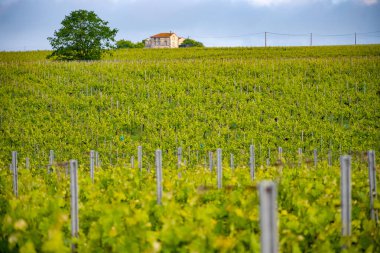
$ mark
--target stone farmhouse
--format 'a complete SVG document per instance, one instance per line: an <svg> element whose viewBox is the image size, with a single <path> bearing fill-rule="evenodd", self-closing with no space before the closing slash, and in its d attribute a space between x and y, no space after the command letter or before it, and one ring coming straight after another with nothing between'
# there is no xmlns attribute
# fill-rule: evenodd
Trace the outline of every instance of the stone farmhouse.
<svg viewBox="0 0 380 253"><path fill-rule="evenodd" d="M145 48L177 48L182 44L185 39L177 36L175 33L170 32L168 33L161 33L154 35L149 38L145 40Z"/></svg>

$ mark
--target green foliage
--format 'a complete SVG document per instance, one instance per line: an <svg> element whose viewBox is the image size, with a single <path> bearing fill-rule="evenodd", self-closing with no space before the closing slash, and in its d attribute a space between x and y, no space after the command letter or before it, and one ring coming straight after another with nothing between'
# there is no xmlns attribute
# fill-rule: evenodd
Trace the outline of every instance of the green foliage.
<svg viewBox="0 0 380 253"><path fill-rule="evenodd" d="M225 187L221 190L216 189L216 174L202 167L182 169L182 177L178 179L178 170L174 167L166 166L164 159L163 176L163 206L157 206L155 192L155 170L147 171L145 166L142 172L137 169L131 169L129 165L110 168L96 168L94 185L90 179L87 165L79 167L79 237L76 241L80 252L260 252L259 200L256 188L258 182L264 179L277 181L278 187L278 210L280 247L282 252L339 252L343 244L349 245L348 252L378 252L380 248L380 234L375 222L369 219L366 164L355 163L352 176L352 235L348 238L341 238L339 179L339 166L328 167L324 162L318 168L308 167L306 163L300 167L257 167L255 182L251 182L247 168L240 167L232 171L226 165L223 171L223 180ZM0 188L6 208L0 218L0 252L69 252L72 239L70 233L70 193L69 189L70 177L59 167L54 167L54 173L46 174L40 172L40 168L33 167L28 171L20 165L19 176L19 199L14 198L12 194L12 173L7 169L0 169Z"/></svg>
<svg viewBox="0 0 380 253"><path fill-rule="evenodd" d="M48 39L54 51L49 57L65 60L96 60L100 59L103 52L114 47L112 43L117 32L117 29L112 29L107 26L108 22L101 19L92 11L81 10L71 11L70 15L66 16L62 22L61 21L62 26L59 30L54 32L54 37L49 37Z"/></svg>
<svg viewBox="0 0 380 253"><path fill-rule="evenodd" d="M120 40L116 42L116 46L118 49L127 48L142 48L146 45L142 42L133 43L132 41L126 40Z"/></svg>
<svg viewBox="0 0 380 253"><path fill-rule="evenodd" d="M278 207L280 244L282 252L339 252L344 243L350 246L348 252L380 252L378 224L369 219L368 169L362 151L379 147L380 134L378 127L380 112L379 88L380 46L359 46L353 47L260 48L196 48L161 50L118 50L112 57L106 56L105 61L89 62L53 62L43 60L49 52L0 52L0 252L69 252L72 240L70 233L70 205L69 178L62 163L53 164L52 173L46 174L49 150L54 149L57 163L77 158L81 165L79 171L79 252L260 252L259 203L255 184L264 178L278 182ZM351 152L353 156L352 177L352 237L341 238L338 155ZM224 189L216 190L216 174L204 168L208 152L223 147ZM156 206L155 190L154 153L157 148L163 149L163 206ZM12 196L12 175L9 168L11 150L19 150L19 199ZM99 151L102 167L95 170L95 184L89 178L89 154L91 148ZM250 182L248 168L248 148L251 143L256 144L256 181ZM143 170L131 169L129 158L135 156L138 144L143 146ZM176 149L179 145L183 147L184 164L181 170L182 178L178 177ZM317 168L310 164L314 147L318 149L319 164ZM236 170L232 171L228 167L229 152L234 154ZM334 164L330 167L325 164L328 150L332 151ZM276 163L278 145L284 149L283 161ZM31 169L25 170L25 157L30 157ZM297 148L303 148L303 157L297 155ZM273 167L264 165L268 156Z"/></svg>
<svg viewBox="0 0 380 253"><path fill-rule="evenodd" d="M189 39L185 39L181 45L179 46L182 47L204 47L203 43L199 42L200 41L196 41L192 39L187 38Z"/></svg>

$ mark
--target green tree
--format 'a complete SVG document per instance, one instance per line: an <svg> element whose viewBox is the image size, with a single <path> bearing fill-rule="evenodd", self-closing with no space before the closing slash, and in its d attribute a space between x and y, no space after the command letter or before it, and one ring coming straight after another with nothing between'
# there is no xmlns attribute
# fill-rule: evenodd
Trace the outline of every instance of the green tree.
<svg viewBox="0 0 380 253"><path fill-rule="evenodd" d="M122 40L124 39L120 40L116 42L116 46L118 49L125 48L144 48L145 44L144 41L140 42L134 43L133 42L128 40Z"/></svg>
<svg viewBox="0 0 380 253"><path fill-rule="evenodd" d="M120 40L116 42L116 46L118 49L125 48L135 48L135 44L131 41L127 40L122 40L124 39Z"/></svg>
<svg viewBox="0 0 380 253"><path fill-rule="evenodd" d="M196 41L192 39L187 38L189 39L185 39L181 45L179 46L182 47L204 47L203 43L199 42L200 41Z"/></svg>
<svg viewBox="0 0 380 253"><path fill-rule="evenodd" d="M114 47L113 44L115 36L118 30L109 28L108 26L108 22L101 19L92 11L81 10L71 11L70 15L66 16L61 23L62 27L57 31L54 32L54 37L49 37L48 39L54 51L51 55L47 56L50 58L53 57L58 59L67 60L96 60L101 58L102 53Z"/></svg>

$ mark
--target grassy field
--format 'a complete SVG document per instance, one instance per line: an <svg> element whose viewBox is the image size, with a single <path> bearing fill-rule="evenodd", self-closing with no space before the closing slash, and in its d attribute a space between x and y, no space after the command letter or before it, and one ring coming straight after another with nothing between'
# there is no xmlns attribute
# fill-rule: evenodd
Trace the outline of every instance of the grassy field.
<svg viewBox="0 0 380 253"><path fill-rule="evenodd" d="M69 178L61 164L73 159L79 160L80 208L80 237L75 240L81 252L256 252L260 249L259 204L256 187L261 180L268 179L277 182L280 247L282 252L337 252L345 244L349 252L378 252L380 245L379 225L369 219L368 171L366 150L380 151L380 45L359 46L256 48L218 48L154 50L136 49L115 51L100 61L82 62L63 62L47 60L48 51L30 52L0 52L0 224L0 252L70 252L70 203ZM341 238L339 175L339 157L344 154L352 154L353 234L350 238ZM157 148L163 151L164 205L156 206L154 152ZM208 171L210 153L218 148L223 150L224 186L222 190L216 189L216 173ZM18 151L19 175L19 198L14 197L12 191L12 173L9 169L12 151ZM89 150L99 151L101 166L96 169L94 185L89 178ZM249 146L255 145L256 180L250 181L249 168ZM143 169L131 168L130 160L133 155L137 164L137 148L140 144L143 148ZM182 178L178 178L177 147L183 148ZM50 167L54 173L46 174L49 161L49 150L54 150L56 162ZM313 166L314 150L318 153L318 166ZM25 169L25 158L30 160L30 169ZM229 168L233 154L235 171ZM328 152L332 155L332 164L328 166ZM283 152L280 159L278 152L280 146Z"/></svg>

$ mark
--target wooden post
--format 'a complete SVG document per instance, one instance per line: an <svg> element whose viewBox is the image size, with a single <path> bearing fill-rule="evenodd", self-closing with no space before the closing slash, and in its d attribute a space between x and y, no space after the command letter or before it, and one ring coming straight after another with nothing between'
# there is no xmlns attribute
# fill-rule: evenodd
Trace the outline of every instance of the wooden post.
<svg viewBox="0 0 380 253"><path fill-rule="evenodd" d="M213 155L212 151L209 151L209 169L211 173L213 169Z"/></svg>
<svg viewBox="0 0 380 253"><path fill-rule="evenodd" d="M94 173L95 157L95 152L96 151L92 150L90 152L90 177L93 184L94 182Z"/></svg>
<svg viewBox="0 0 380 253"><path fill-rule="evenodd" d="M369 190L370 198L370 216L372 220L378 221L378 212L379 211L374 208L374 201L376 200L377 194L376 175L375 156L375 151L371 150L372 151L368 151L368 158L369 178L369 182L370 192Z"/></svg>
<svg viewBox="0 0 380 253"><path fill-rule="evenodd" d="M275 183L271 181L262 181L259 185L260 209L260 217L261 239L261 253L276 253L279 251L277 219L277 192Z"/></svg>
<svg viewBox="0 0 380 253"><path fill-rule="evenodd" d="M25 165L26 169L30 169L30 161L29 157L26 157L25 160Z"/></svg>
<svg viewBox="0 0 380 253"><path fill-rule="evenodd" d="M341 210L342 230L342 236L350 236L351 234L351 157L349 156L341 156L340 160L341 176L340 189L341 187Z"/></svg>
<svg viewBox="0 0 380 253"><path fill-rule="evenodd" d="M76 238L78 237L79 227L78 205L78 180L77 171L78 165L77 160L70 160L70 178L71 200L71 233L72 237ZM77 251L77 246L76 244L72 244L72 251L75 252Z"/></svg>
<svg viewBox="0 0 380 253"><path fill-rule="evenodd" d="M233 171L234 169L234 156L231 152L230 154L230 167Z"/></svg>
<svg viewBox="0 0 380 253"><path fill-rule="evenodd" d="M155 158L156 168L156 174L157 192L157 204L160 205L162 204L162 165L162 153L160 149L156 150Z"/></svg>
<svg viewBox="0 0 380 253"><path fill-rule="evenodd" d="M315 148L313 152L314 156L314 166L317 167L318 160L317 151Z"/></svg>
<svg viewBox="0 0 380 253"><path fill-rule="evenodd" d="M55 151L51 150L49 152L49 163L47 167L47 173L50 173L50 170L53 165L54 161L54 152Z"/></svg>
<svg viewBox="0 0 380 253"><path fill-rule="evenodd" d="M265 32L265 47L267 47L267 32Z"/></svg>
<svg viewBox="0 0 380 253"><path fill-rule="evenodd" d="M140 171L141 173L142 171L142 146L138 146L138 167Z"/></svg>
<svg viewBox="0 0 380 253"><path fill-rule="evenodd" d="M332 152L333 151L329 150L328 155L328 165L331 166L332 166Z"/></svg>
<svg viewBox="0 0 380 253"><path fill-rule="evenodd" d="M131 166L131 168L134 169L134 156L131 156L131 162L130 160Z"/></svg>
<svg viewBox="0 0 380 253"><path fill-rule="evenodd" d="M250 145L250 163L249 161L250 169L250 177L251 181L253 181L255 177L255 154L254 145Z"/></svg>
<svg viewBox="0 0 380 253"><path fill-rule="evenodd" d="M12 151L12 164L11 166L13 174L13 191L16 198L18 197L18 172L17 155L17 151Z"/></svg>
<svg viewBox="0 0 380 253"><path fill-rule="evenodd" d="M220 189L222 188L222 149L218 148L217 151L217 182L218 180L217 184L219 190Z"/></svg>

